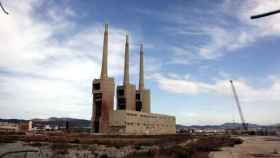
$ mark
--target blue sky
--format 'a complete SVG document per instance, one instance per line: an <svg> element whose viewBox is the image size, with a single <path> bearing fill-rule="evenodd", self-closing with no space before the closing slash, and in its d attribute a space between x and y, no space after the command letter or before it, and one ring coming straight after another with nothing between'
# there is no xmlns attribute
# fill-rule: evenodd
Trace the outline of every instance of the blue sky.
<svg viewBox="0 0 280 158"><path fill-rule="evenodd" d="M145 87L152 90L152 112L175 115L178 123L187 125L194 124L218 124L235 121L239 123L239 118L228 80L234 79L245 117L248 122L263 124L272 124L280 122L280 66L279 62L280 22L280 15L273 16L257 20L249 20L251 15L280 8L280 2L276 0L208 0L140 1L122 1L106 0L102 1L88 0L79 1L63 0L58 1L52 0L1 0L11 15L0 14L1 23L0 28L0 118L47 118L52 116L91 119L91 80L99 77L102 50L104 23L109 23L109 68L109 73L118 84L122 83L125 32L129 33L131 46L130 53L130 74L131 82L137 85L138 81L139 47L140 43L144 43L145 61Z"/></svg>

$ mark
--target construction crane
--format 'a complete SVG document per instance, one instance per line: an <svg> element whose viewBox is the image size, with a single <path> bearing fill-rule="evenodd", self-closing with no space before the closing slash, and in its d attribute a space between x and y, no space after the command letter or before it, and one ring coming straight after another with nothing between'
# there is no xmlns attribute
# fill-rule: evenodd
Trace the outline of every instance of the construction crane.
<svg viewBox="0 0 280 158"><path fill-rule="evenodd" d="M8 15L9 14L5 9L2 4L0 0L0 7L4 13Z"/></svg>
<svg viewBox="0 0 280 158"><path fill-rule="evenodd" d="M237 105L240 117L242 124L243 130L246 131L248 130L248 127L246 123L245 122L245 121L242 110L240 104L238 96L234 85L232 80L230 80L231 85L235 101L236 101L236 105Z"/></svg>
<svg viewBox="0 0 280 158"><path fill-rule="evenodd" d="M276 14L280 13L280 9L278 10L277 10L265 13L257 15L251 16L251 19L255 19L264 17Z"/></svg>

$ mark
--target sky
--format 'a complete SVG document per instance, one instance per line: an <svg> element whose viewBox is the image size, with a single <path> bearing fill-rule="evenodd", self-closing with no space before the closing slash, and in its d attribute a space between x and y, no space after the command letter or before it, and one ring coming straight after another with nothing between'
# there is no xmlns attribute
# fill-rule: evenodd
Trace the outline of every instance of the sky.
<svg viewBox="0 0 280 158"><path fill-rule="evenodd" d="M232 93L229 80L234 80L244 115L247 122L265 125L280 123L280 65L279 61L280 25L280 14L255 20L250 20L251 15L279 9L280 5L280 0L156 0L152 1L146 0L139 1L127 0L98 0L1 0L2 4L10 14L0 13L0 118L15 118L24 119L58 117L67 117L87 119L91 118L92 103L91 88L92 80L100 77L104 24L109 23L109 76L114 77L116 84L122 84L123 76L125 34L129 33L130 47L130 82L138 86L139 52L140 43L144 43L145 77L145 87L151 89L151 109L153 113L160 113L176 116L176 123L187 125L213 125L228 122L240 122L237 108Z"/></svg>

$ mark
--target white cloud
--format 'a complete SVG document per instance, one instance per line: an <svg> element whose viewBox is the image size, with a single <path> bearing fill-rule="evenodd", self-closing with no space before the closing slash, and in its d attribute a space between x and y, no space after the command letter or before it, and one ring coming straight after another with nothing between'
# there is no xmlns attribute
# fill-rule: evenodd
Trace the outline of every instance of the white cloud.
<svg viewBox="0 0 280 158"><path fill-rule="evenodd" d="M216 80L213 84L199 81L192 80L190 77L181 76L179 79L179 75L165 76L159 74L155 74L152 78L156 81L161 89L168 92L182 94L190 95L209 94L217 94L225 96L232 96L231 86L228 80ZM276 101L280 102L280 98L278 97L280 94L280 78L274 78L270 87L262 88L256 88L247 83L247 81L243 80L239 80L233 81L237 89L240 99L245 102L271 101Z"/></svg>
<svg viewBox="0 0 280 158"><path fill-rule="evenodd" d="M171 47L171 50L170 50L173 54L173 56L172 56L170 61L167 63L174 64L180 64L187 65L194 64L198 59L198 58L191 50L187 48L177 47Z"/></svg>
<svg viewBox="0 0 280 158"><path fill-rule="evenodd" d="M280 8L280 2L277 0L265 0L267 1L259 0L243 0L231 1L227 0L223 5L224 12L229 15L240 21L236 23L231 23L231 25L235 25L237 26L225 27L217 26L206 31L210 37L210 41L207 45L202 46L199 52L202 56L208 59L213 59L225 55L225 54L237 49L248 46L253 43L266 37L275 36L280 37L280 15L275 15L270 17L264 18L257 20L251 20L250 16L270 11L276 10ZM230 24L229 22L226 23Z"/></svg>
<svg viewBox="0 0 280 158"><path fill-rule="evenodd" d="M99 76L103 37L103 28L102 24L96 23L89 24L81 29L70 19L78 15L69 7L62 9L53 6L49 6L47 13L40 13L48 17L47 19L36 18L36 13L33 8L41 5L43 1L27 0L23 1L19 0L7 1L6 3L11 15L0 14L0 41L1 45L0 54L0 68L4 73L0 72L0 117L16 117L27 118L34 117L67 116L85 118L89 119L91 116L91 80ZM269 18L267 23L259 21L246 21L245 16L246 9L238 14L236 9L234 13L229 15L240 18L239 19L244 25L255 28L249 32L246 27L243 29L230 30L219 25L211 27L211 29L204 27L191 35L207 36L210 40L200 47L199 52L203 58L213 59L225 55L224 53L243 47L263 37L272 36L277 32L279 27ZM190 95L209 94L218 94L224 96L232 95L227 80L216 80L213 84L192 80L190 75L179 75L172 73L165 76L155 73L163 64L159 58L145 58L145 70L147 77L156 81L161 89L170 92ZM255 88L243 80L236 81L236 85L242 102L255 103L269 105L278 105L279 101L278 96L280 81L278 77L274 77L271 86L266 88ZM123 71L124 36L125 30L109 25L110 34L109 39L110 56L109 61L109 72L110 76L117 76L122 75ZM171 61L177 64L191 64L194 60L198 60L199 54L195 55L193 51L184 46L182 47L172 47L174 52L174 59ZM131 73L138 74L138 69L137 64L132 64ZM134 58L132 53L131 63L138 62L138 54ZM262 32L261 36L254 36L256 30ZM182 34L188 34L193 31L183 30ZM137 40L131 39L132 47ZM256 8L253 4L252 8Z"/></svg>
<svg viewBox="0 0 280 158"><path fill-rule="evenodd" d="M62 8L58 8L49 4L47 13L42 12L38 13L34 9L42 5L42 1L28 0L24 1L18 0L6 2L11 15L0 14L1 23L0 28L0 42L2 46L0 50L0 68L6 72L0 75L1 85L0 117L21 117L25 118L38 117L61 116L83 117L89 119L91 116L91 86L91 80L99 76L103 41L103 33L104 29L102 24L94 23L81 29L73 22L69 18L77 15L70 7ZM109 26L109 75L115 77L122 74L123 66L124 43L125 37L125 30ZM48 17L45 19L38 18L38 15Z"/></svg>
<svg viewBox="0 0 280 158"><path fill-rule="evenodd" d="M157 84L160 89L171 94L179 94L183 95L184 100L192 99L192 103L187 101L178 105L175 103L176 109L172 110L172 114L176 115L177 124L207 124L222 124L222 123L235 121L240 122L238 113L229 81L224 79L218 79L211 83L194 80L189 77L186 78L185 75L167 75L155 74L151 77ZM279 94L280 96L280 78L275 76L264 78L272 83L265 87L257 88L253 86L244 79L236 79L234 82L246 121L251 123L266 124L274 124L280 121L279 119L280 101ZM205 96L209 96L207 100L200 100ZM194 113L200 115L191 115ZM170 103L166 104L170 106Z"/></svg>
<svg viewBox="0 0 280 158"><path fill-rule="evenodd" d="M26 118L43 117L45 118L51 116L66 116L71 117L77 116L90 119L90 105L89 107L90 99L90 90L85 87L82 83L78 83L74 82L58 80L51 80L40 78L35 78L25 77L21 77L0 77L1 85L1 95L0 99L1 111L0 113L1 117L10 118ZM89 80L87 84L91 84ZM85 96L89 96L87 100ZM84 116L89 115L86 117Z"/></svg>
<svg viewBox="0 0 280 158"><path fill-rule="evenodd" d="M259 0L250 0L243 2L241 6L240 4L239 10L236 10L235 14L239 17L241 21L249 25L254 26L255 26L258 31L260 37L261 36L266 36L270 35L271 36L275 35L279 36L280 30L280 24L279 19L280 21L280 15L276 14L272 16L267 17L256 20L250 20L249 17L253 15L264 13L277 10L280 8L280 1L276 0L265 0L267 1ZM231 5L229 2L225 5Z"/></svg>
<svg viewBox="0 0 280 158"><path fill-rule="evenodd" d="M211 12L203 11L196 9L186 11L182 11L182 6L178 6L177 10L173 11L174 14L167 13L169 14L162 13L162 19L163 19L173 22L172 26L164 28L164 31L172 35L176 35L176 37L183 37L182 44L177 46L177 51L173 49L173 55L171 58L175 64L184 64L189 63L190 60L195 61L200 61L205 59L210 60L216 59L241 48L247 47L258 41L268 37L280 37L280 14L256 20L251 20L250 16L257 14L280 9L280 2L276 0L226 0L221 4L216 4L217 6ZM188 38L194 38L197 42L194 44L190 43L192 49L186 51L185 48L189 42ZM177 55L178 49L185 50L185 55ZM194 16L197 18L190 17L190 15Z"/></svg>
<svg viewBox="0 0 280 158"><path fill-rule="evenodd" d="M158 83L160 89L170 92L175 93L186 94L190 94L194 95L198 94L202 92L207 89L203 89L202 87L207 87L207 85L203 83L199 82L194 82L190 80L186 79L179 79L179 76L175 74L172 74L167 77L160 74L155 74L151 77Z"/></svg>

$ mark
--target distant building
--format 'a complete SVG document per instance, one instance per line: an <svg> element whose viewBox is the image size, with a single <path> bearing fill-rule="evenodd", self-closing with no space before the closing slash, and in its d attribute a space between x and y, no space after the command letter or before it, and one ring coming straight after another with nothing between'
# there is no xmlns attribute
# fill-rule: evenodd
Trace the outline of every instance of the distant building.
<svg viewBox="0 0 280 158"><path fill-rule="evenodd" d="M19 123L19 130L23 132L32 131L32 121L28 121L28 122Z"/></svg>
<svg viewBox="0 0 280 158"><path fill-rule="evenodd" d="M144 134L171 134L176 132L176 129L174 129L175 117L168 116L166 115L147 113L134 111L122 110L111 111L109 123L110 121L110 132L113 133Z"/></svg>
<svg viewBox="0 0 280 158"><path fill-rule="evenodd" d="M29 122L14 123L4 122L0 122L0 131L15 132L19 132L17 131L24 132L31 131L32 129L32 121L27 121Z"/></svg>
<svg viewBox="0 0 280 158"><path fill-rule="evenodd" d="M16 123L2 122L0 122L0 131L3 132L14 132L19 131L19 125Z"/></svg>
<svg viewBox="0 0 280 158"><path fill-rule="evenodd" d="M92 116L92 126L93 132L98 133L113 133L136 134L169 134L176 133L176 121L175 117L171 116L158 114L154 114L150 113L150 90L144 88L144 56L143 45L141 45L140 50L140 60L139 81L139 85L138 89L135 88L137 87L129 82L129 42L128 35L126 35L125 48L124 76L123 85L118 85L116 95L117 106L117 110L113 110L114 101L115 93L115 86L114 79L108 76L108 24L105 24L105 28L103 46L103 50L102 65L100 79L94 79L92 86L93 101Z"/></svg>

